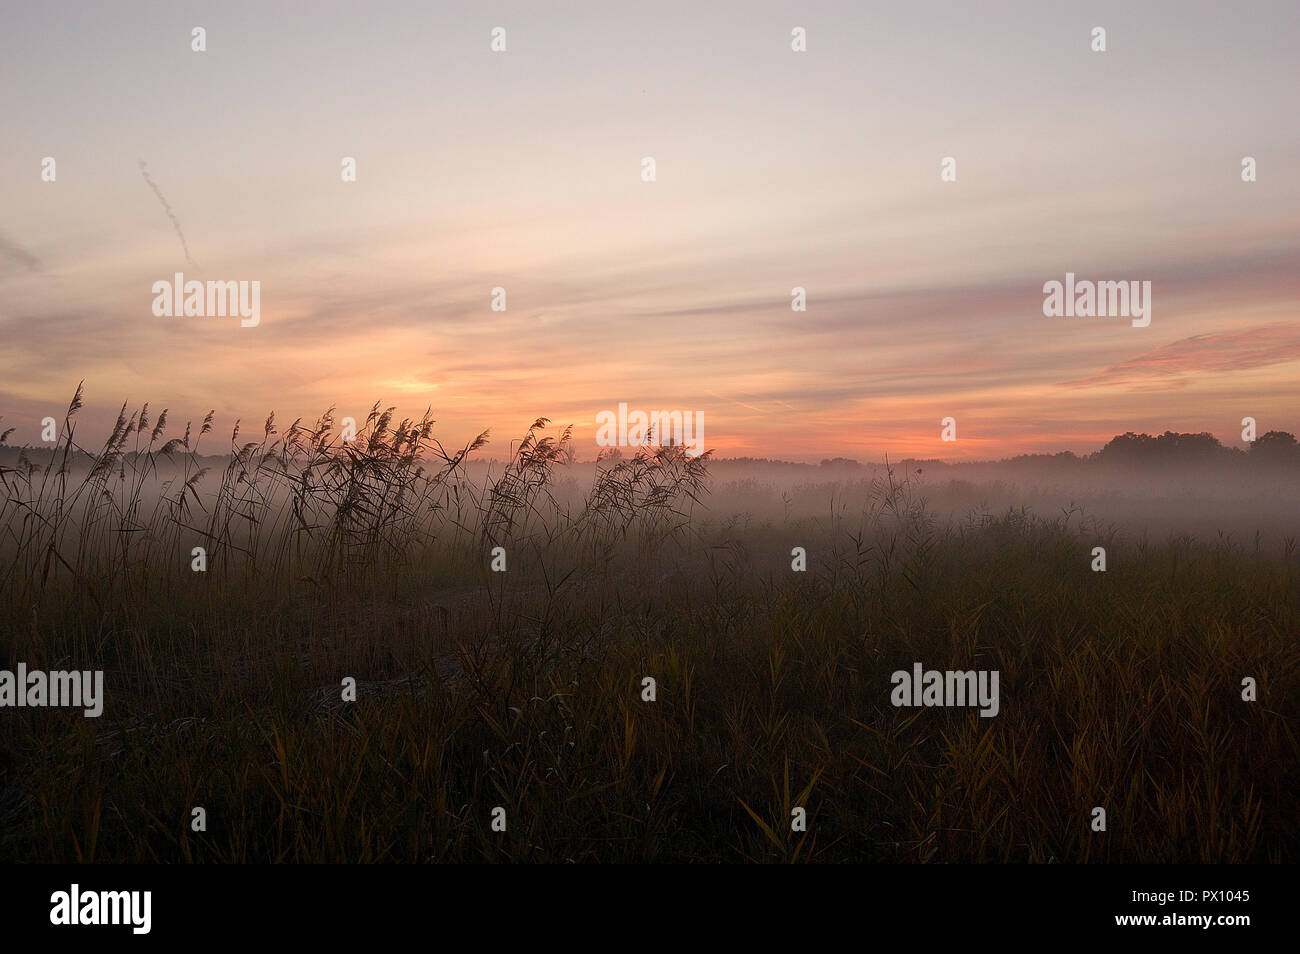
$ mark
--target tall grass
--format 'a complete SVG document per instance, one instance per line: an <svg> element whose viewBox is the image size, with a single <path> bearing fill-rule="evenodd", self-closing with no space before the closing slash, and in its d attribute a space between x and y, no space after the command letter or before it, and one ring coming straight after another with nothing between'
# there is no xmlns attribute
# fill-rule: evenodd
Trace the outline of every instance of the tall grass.
<svg viewBox="0 0 1300 954"><path fill-rule="evenodd" d="M54 709L0 709L0 858L48 861L1013 861L1281 861L1295 858L1300 589L1294 552L1272 557L1223 541L1132 541L1110 530L1106 574L1087 568L1100 529L1018 510L937 521L919 484L888 469L861 494L837 496L825 516L765 524L706 510L709 460L668 446L599 462L586 490L570 481L571 436L538 419L500 467L475 483L465 465L488 435L449 451L434 438L431 418L397 422L376 404L353 442L341 442L331 413L279 433L272 415L252 442L234 429L221 467L198 451L214 420L167 439L165 414L123 410L105 446L87 453L74 440L79 388L53 452L26 451L0 474L6 495L0 514L0 664L106 670L104 716ZM1000 670L1001 713L891 707L889 674L919 661L928 668ZM791 547L808 549L808 572L790 572ZM1241 701L1242 677L1258 679L1259 702ZM1090 830L1093 806L1107 808L1108 832ZM807 808L808 832L790 831L793 807ZM192 547L208 549L208 571L190 570ZM508 572L489 571L494 546L508 552ZM358 679L358 701L341 701L343 677ZM490 830L493 807L507 809L507 832ZM190 830L193 807L206 808L208 831ZM643 677L657 679L657 701L641 701Z"/></svg>

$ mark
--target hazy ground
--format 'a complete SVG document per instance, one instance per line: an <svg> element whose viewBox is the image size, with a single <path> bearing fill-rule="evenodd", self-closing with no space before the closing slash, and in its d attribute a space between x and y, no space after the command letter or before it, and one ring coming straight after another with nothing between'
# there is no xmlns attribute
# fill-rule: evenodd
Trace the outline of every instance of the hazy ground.
<svg viewBox="0 0 1300 954"><path fill-rule="evenodd" d="M400 427L363 451L262 444L231 458L155 460L120 452L23 477L10 470L0 543L0 665L105 670L104 715L33 708L0 710L0 856L8 860L271 861L645 860L956 861L1279 861L1294 858L1300 834L1293 798L1300 776L1295 728L1300 691L1300 568L1294 548L1300 489L1292 468L1231 455L1200 464L1122 466L1089 458L979 465L820 466L687 459L669 452L600 463L567 463L566 447L535 434L511 461L416 459L423 441ZM924 667L1000 672L1001 704L993 719L970 708L899 708L891 702L891 673ZM794 809L806 810L807 831L791 830ZM1092 830L1095 808L1106 808L1107 831ZM1106 548L1106 571L1095 571L1095 546ZM202 573L191 562L195 545L207 551ZM1242 699L1244 678L1257 684L1255 701Z"/></svg>
<svg viewBox="0 0 1300 954"><path fill-rule="evenodd" d="M827 466L776 461L711 459L706 493L696 514L699 519L726 520L736 518L762 524L821 517L862 506L870 496L872 480L884 480L889 469L899 481L906 479L934 516L955 522L1021 508L1048 518L1070 513L1073 522L1112 530L1134 539L1186 534L1214 540L1227 533L1238 542L1275 548L1300 535L1300 460L1293 466L1250 466L1243 460L1183 467L1174 465L1112 466L1077 459L1070 463L1012 462L949 464L934 460ZM556 468L551 492L566 505L579 509L598 465L595 461L578 461ZM470 458L462 468L467 483L481 487L497 480L509 462ZM179 465L160 459L141 496L147 510L156 504L161 486L180 472ZM229 458L216 456L202 458L203 465L218 473ZM215 494L215 480L204 480L197 488L205 502ZM0 447L0 466L13 466L18 451ZM71 466L72 481L83 478L90 464L82 460ZM47 452L35 451L29 457L44 466Z"/></svg>

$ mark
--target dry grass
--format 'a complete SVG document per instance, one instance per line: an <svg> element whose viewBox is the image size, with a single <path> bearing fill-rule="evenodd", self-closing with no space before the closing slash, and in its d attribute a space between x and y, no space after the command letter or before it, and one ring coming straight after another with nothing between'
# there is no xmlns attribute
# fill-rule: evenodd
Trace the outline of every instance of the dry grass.
<svg viewBox="0 0 1300 954"><path fill-rule="evenodd" d="M55 453L0 470L6 498L0 511L0 665L106 670L104 716L41 708L0 711L0 856L7 860L90 861L1279 861L1295 858L1300 580L1293 552L1273 558L1222 542L1108 543L1109 572L1088 571L1095 530L1018 511L936 522L913 485L890 472L861 499L837 501L825 517L754 525L704 512L708 462L669 447L602 464L586 493L566 483L569 438L536 421L499 475L473 484L463 465L487 438L449 452L432 436L432 419L398 422L376 405L354 443L340 444L330 416L241 444L236 426L224 470L204 473L197 446L213 425L167 440L165 416L123 410L110 441L92 455L75 445L77 392ZM929 667L1000 670L1001 714L982 720L974 710L893 709L888 675L919 660ZM789 572L793 545L810 552L808 573ZM338 701L343 676L360 681L355 705ZM792 807L807 807L808 833L789 832ZM488 571L492 546L508 551L508 573ZM1109 832L1089 830L1092 806L1107 807ZM208 548L208 572L190 571L191 547ZM1258 679L1259 702L1241 702L1240 679ZM208 832L189 831L191 807L207 809ZM492 833L488 815L505 806L509 831ZM658 701L642 703L640 680L658 680Z"/></svg>

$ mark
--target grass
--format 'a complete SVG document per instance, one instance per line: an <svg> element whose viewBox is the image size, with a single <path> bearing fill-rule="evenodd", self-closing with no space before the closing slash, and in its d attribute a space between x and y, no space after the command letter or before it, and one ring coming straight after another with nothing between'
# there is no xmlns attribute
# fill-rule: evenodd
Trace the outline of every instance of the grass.
<svg viewBox="0 0 1300 954"><path fill-rule="evenodd" d="M331 414L278 435L272 416L256 443L232 438L225 470L206 473L192 434L165 440L165 417L124 411L108 444L88 455L75 444L77 391L55 452L0 470L6 497L0 513L0 665L105 670L105 713L96 720L62 709L0 710L0 857L7 861L276 862L586 861L941 862L1280 862L1296 857L1300 576L1293 551L1271 556L1223 541L1130 542L1112 531L1105 574L1088 569L1099 530L1015 510L946 523L930 514L916 484L889 472L821 517L742 522L708 508L709 460L666 447L600 463L586 491L566 477L571 442L539 419L499 473L471 482L464 465L487 437L450 452L434 439L432 419L396 422L376 405L354 442L339 442ZM998 669L1002 711L989 720L970 709L892 707L889 674L919 661L933 669ZM808 572L790 572L791 547L807 548ZM1241 701L1244 676L1258 680L1259 701ZM1107 832L1090 830L1093 806L1107 809ZM508 553L507 573L489 571L495 546ZM341 701L343 678L358 679L358 701ZM207 549L207 572L190 570L194 546ZM807 809L807 832L790 831L795 806ZM206 809L207 831L190 830L193 807ZM493 807L506 808L507 831L491 830ZM656 702L641 701L645 676L657 680Z"/></svg>

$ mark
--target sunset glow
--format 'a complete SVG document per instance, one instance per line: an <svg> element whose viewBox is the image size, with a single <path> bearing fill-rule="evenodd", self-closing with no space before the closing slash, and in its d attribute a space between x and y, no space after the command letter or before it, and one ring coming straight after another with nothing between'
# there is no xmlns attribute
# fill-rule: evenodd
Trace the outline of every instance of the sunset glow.
<svg viewBox="0 0 1300 954"><path fill-rule="evenodd" d="M0 41L4 128L59 160L57 184L38 181L40 154L0 153L0 407L22 443L87 380L86 433L104 428L123 399L196 419L215 407L219 422L363 412L377 400L416 415L430 405L450 442L491 428L493 454L540 415L573 427L580 452L593 454L597 413L619 405L700 410L718 454L806 459L892 455L981 458L1042 451L1091 450L1123 430L1211 430L1228 441L1246 413L1278 429L1300 430L1300 213L1294 128L1276 123L1282 91L1295 88L1294 35L1223 9L1187 10L1177 31L1144 7L1110 5L1104 19L1126 37L1101 68L1034 3L990 21L962 6L835 14L833 28L809 19L818 57L784 57L788 27L780 5L763 5L741 20L691 8L692 32L676 29L687 8L661 4L606 24L596 13L558 22L518 4L509 58L492 59L483 43L453 42L474 8L393 7L405 30L382 29L353 5L319 4L304 24L259 15L254 7L204 12L213 52L159 64L158 31L185 30L195 14L182 5L92 10L66 35L32 12ZM1043 317L1043 284L1067 273L1152 282L1153 321ZM261 324L152 315L150 285L181 270L196 280L260 280ZM1217 33L1225 18L1234 26L1210 73L1186 54L1192 31ZM142 160L182 229L194 264L137 166ZM959 421L960 442L939 441L940 419ZM1240 181L1241 156L1258 159L1258 182ZM357 182L340 183L341 157L356 158ZM939 181L943 156L957 157L957 181ZM640 181L641 157L656 157L657 181ZM806 288L807 312L791 312L792 288ZM494 287L508 290L507 311L488 307ZM160 89L158 70L181 78ZM1203 148L1211 126L1220 152Z"/></svg>

